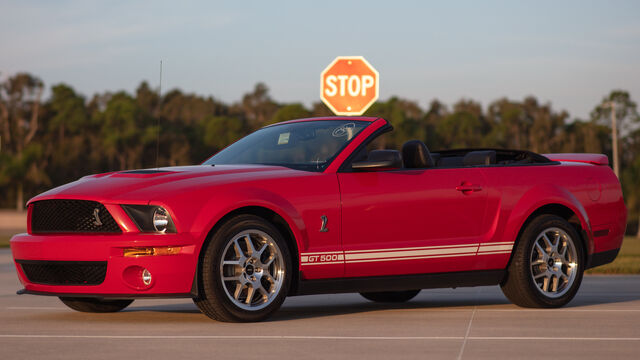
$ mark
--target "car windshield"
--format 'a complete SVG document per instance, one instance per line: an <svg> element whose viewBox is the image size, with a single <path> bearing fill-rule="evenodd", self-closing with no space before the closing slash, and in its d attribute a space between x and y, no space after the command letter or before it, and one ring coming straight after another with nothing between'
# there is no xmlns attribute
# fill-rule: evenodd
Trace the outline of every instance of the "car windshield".
<svg viewBox="0 0 640 360"><path fill-rule="evenodd" d="M339 153L369 122L350 120L319 120L317 121L305 121L265 127L243 138L224 149L203 163L207 165L236 164L258 164L283 166L308 171L323 171Z"/></svg>

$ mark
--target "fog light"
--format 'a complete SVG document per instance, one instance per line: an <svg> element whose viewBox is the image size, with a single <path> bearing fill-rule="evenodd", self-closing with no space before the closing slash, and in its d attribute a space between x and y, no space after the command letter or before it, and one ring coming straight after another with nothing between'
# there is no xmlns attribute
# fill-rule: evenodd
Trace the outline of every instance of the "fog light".
<svg viewBox="0 0 640 360"><path fill-rule="evenodd" d="M153 218L153 225L155 230L159 232L166 232L169 221L169 217L168 213L164 208L160 207L159 207L154 211Z"/></svg>
<svg viewBox="0 0 640 360"><path fill-rule="evenodd" d="M151 284L152 278L151 273L145 268L141 274L142 282L147 286Z"/></svg>
<svg viewBox="0 0 640 360"><path fill-rule="evenodd" d="M127 267L123 272L122 277L123 281L124 279L125 284L134 289L142 291L145 291L150 289L154 286L155 280L152 276L149 270L140 266L135 265Z"/></svg>

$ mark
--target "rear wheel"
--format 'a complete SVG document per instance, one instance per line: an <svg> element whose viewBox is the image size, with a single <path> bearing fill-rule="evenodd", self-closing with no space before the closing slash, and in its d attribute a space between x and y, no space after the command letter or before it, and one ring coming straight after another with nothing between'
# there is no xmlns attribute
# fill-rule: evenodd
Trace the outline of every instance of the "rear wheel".
<svg viewBox="0 0 640 360"><path fill-rule="evenodd" d="M420 291L419 289L417 290L398 291L378 292L370 292L360 293L363 297L369 300L376 302L399 303L408 301L414 298Z"/></svg>
<svg viewBox="0 0 640 360"><path fill-rule="evenodd" d="M94 298L59 297L60 300L67 306L72 309L80 312L103 313L117 312L129 306L134 300L106 300Z"/></svg>
<svg viewBox="0 0 640 360"><path fill-rule="evenodd" d="M201 286L198 298L193 300L203 313L215 320L229 322L242 322L259 321L265 319L280 307L289 290L292 269L291 260L286 242L278 230L268 222L261 218L253 215L240 215L223 224L210 240L205 250L200 272Z"/></svg>
<svg viewBox="0 0 640 360"><path fill-rule="evenodd" d="M532 221L525 229L522 234L508 270L507 278L501 286L503 292L514 304L525 307L535 307L550 308L563 306L573 299L581 283L584 270L584 251L582 242L576 229L564 219L554 215L542 215Z"/></svg>

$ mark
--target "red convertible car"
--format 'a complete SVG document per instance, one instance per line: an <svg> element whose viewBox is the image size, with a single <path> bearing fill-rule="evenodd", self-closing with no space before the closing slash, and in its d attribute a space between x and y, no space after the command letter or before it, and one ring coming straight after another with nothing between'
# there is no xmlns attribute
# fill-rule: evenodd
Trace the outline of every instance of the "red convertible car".
<svg viewBox="0 0 640 360"><path fill-rule="evenodd" d="M22 289L18 293L58 296L71 309L90 312L120 311L138 297L191 297L204 314L220 321L259 321L278 310L286 296L323 293L358 292L371 301L406 302L424 288L500 285L505 295L515 304L526 307L558 307L567 304L577 292L585 269L611 262L619 252L626 224L626 212L619 181L608 166L607 156L595 154L537 154L525 151L486 149L431 151L419 140L408 141L398 150L376 150L383 142L375 140L393 128L384 118L335 117L295 120L265 127L230 145L200 165L114 172L88 176L35 197L28 202L28 233L13 236L11 246Z"/></svg>

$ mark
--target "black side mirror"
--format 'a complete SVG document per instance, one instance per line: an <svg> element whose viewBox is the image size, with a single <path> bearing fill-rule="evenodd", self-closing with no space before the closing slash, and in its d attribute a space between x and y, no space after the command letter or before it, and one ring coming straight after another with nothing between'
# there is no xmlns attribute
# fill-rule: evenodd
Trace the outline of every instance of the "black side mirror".
<svg viewBox="0 0 640 360"><path fill-rule="evenodd" d="M355 170L368 170L390 168L402 168L402 161L401 156L399 151L395 150L375 150L370 152L366 161L353 162L351 167Z"/></svg>

